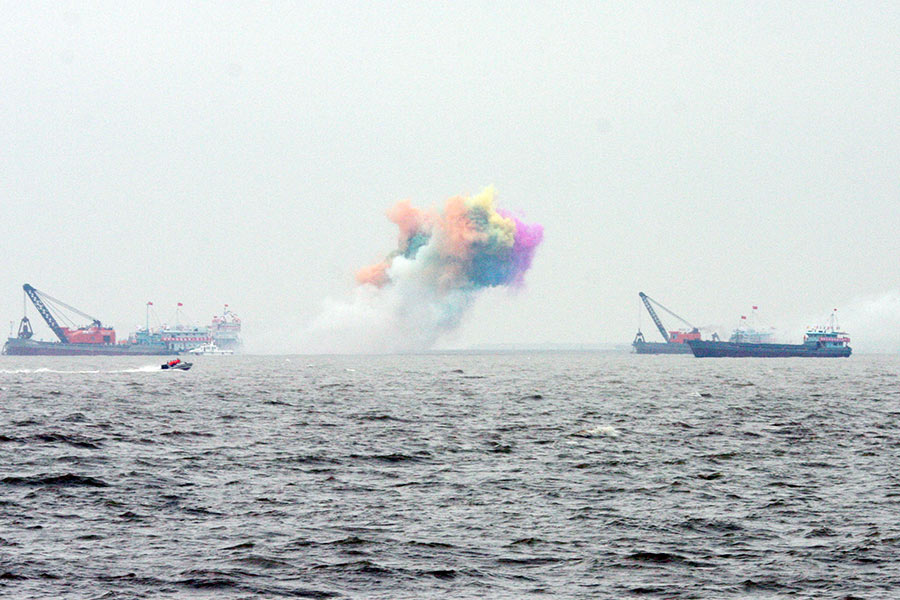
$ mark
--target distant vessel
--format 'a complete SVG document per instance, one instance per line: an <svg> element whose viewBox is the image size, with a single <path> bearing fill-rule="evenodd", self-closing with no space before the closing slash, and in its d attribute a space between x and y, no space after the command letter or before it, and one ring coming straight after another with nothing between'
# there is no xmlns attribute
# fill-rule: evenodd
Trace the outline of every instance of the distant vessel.
<svg viewBox="0 0 900 600"><path fill-rule="evenodd" d="M210 342L192 349L187 353L194 355L233 355L235 351L219 348L214 342Z"/></svg>
<svg viewBox="0 0 900 600"><path fill-rule="evenodd" d="M33 330L27 316L22 316L17 337L10 337L4 345L2 354L13 355L61 355L66 356L89 355L163 355L170 352L163 343L147 343L143 344L117 343L115 329L106 327L98 320L36 289L28 284L24 284L23 290L50 328L60 341L54 342L33 340ZM55 316L54 311L61 315L60 308L64 308L92 322L89 326L77 328L62 327Z"/></svg>
<svg viewBox="0 0 900 600"><path fill-rule="evenodd" d="M130 335L127 341L117 341L115 329L104 326L99 320L25 283L23 291L59 341L41 341L33 339L34 333L27 315L22 317L16 337L9 337L1 350L4 355L56 355L67 356L90 355L164 355L185 352L204 344L215 343L221 348L233 351L240 348L240 320L226 308L224 317L213 317L213 325L206 327L184 326L149 328L149 311L152 303L148 302L148 322L146 327ZM66 311L90 321L90 325L82 327L62 327L59 320L72 321L64 315Z"/></svg>
<svg viewBox="0 0 900 600"><path fill-rule="evenodd" d="M213 342L222 350L230 350L234 352L238 352L242 350L241 328L241 319L229 309L229 305L225 303L222 316L214 316L209 331Z"/></svg>
<svg viewBox="0 0 900 600"><path fill-rule="evenodd" d="M851 339L835 325L835 316L833 311L829 326L808 328L802 344L789 344L771 343L771 334L766 332L759 333L754 330L736 329L728 341L715 341L693 340L688 343L695 357L850 357L852 350L849 345Z"/></svg>
<svg viewBox="0 0 900 600"><path fill-rule="evenodd" d="M241 321L226 305L222 316L213 316L211 325L204 327L179 325L169 326L164 325L152 329L149 324L150 320L149 316L152 303L148 302L147 319L145 328L138 330L129 337L129 343L136 344L164 344L171 353L189 352L198 347L209 344L215 344L219 349L229 351L233 353L240 350L242 346L240 334L241 330ZM176 310L176 321L180 322L180 312Z"/></svg>
<svg viewBox="0 0 900 600"><path fill-rule="evenodd" d="M635 353L642 354L691 354L691 349L686 342L690 340L701 340L699 329L642 292L640 292L639 296L655 324L666 342L662 343L646 341L643 334L639 329L632 344ZM679 330L667 331L653 307L651 302L688 326L691 330L687 331Z"/></svg>

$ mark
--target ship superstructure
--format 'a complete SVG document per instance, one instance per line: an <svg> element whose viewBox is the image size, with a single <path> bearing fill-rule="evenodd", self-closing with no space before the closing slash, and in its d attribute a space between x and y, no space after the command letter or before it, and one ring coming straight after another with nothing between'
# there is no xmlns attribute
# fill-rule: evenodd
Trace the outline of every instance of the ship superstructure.
<svg viewBox="0 0 900 600"><path fill-rule="evenodd" d="M223 350L240 351L242 346L241 333L241 319L229 309L229 305L225 303L222 315L213 317L209 330L210 336L217 347Z"/></svg>
<svg viewBox="0 0 900 600"><path fill-rule="evenodd" d="M172 327L164 327L156 329L142 329L135 332L129 337L129 343L136 344L162 344L168 349L168 353L175 354L188 351L196 347L212 341L208 328L195 327L179 325Z"/></svg>
<svg viewBox="0 0 900 600"><path fill-rule="evenodd" d="M176 325L159 324L155 327L150 327L150 314L153 303L148 301L147 317L145 327L132 334L128 341L135 344L148 343L162 343L173 353L179 353L188 352L198 347L213 344L224 350L237 351L241 348L241 322L237 315L230 311L226 303L223 316L213 316L211 324L206 326L185 325L181 324L184 319L181 309L182 304L178 303L175 316Z"/></svg>

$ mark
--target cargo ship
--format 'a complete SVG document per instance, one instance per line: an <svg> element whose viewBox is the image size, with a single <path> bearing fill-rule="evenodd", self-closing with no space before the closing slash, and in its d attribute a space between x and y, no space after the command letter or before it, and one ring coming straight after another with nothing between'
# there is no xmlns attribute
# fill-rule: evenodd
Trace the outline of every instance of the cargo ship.
<svg viewBox="0 0 900 600"><path fill-rule="evenodd" d="M3 346L2 353L8 355L51 355L68 356L91 355L167 355L183 353L201 345L212 342L218 343L216 321L225 317L214 317L212 327L192 327L188 326L160 327L152 330L149 326L149 307L153 305L148 301L148 320L147 327L134 333L125 341L117 341L114 328L105 326L97 319L60 301L26 283L22 289L59 341L41 341L33 339L34 333L27 315L23 316L16 337L10 337ZM229 327L224 331L222 339L231 348L240 347L240 320L227 310ZM90 320L90 325L79 327L62 327L58 321L63 318L63 309Z"/></svg>
<svg viewBox="0 0 900 600"><path fill-rule="evenodd" d="M770 342L771 336L765 333L761 334L752 330L736 329L728 341L716 341L690 340L688 344L695 357L761 357L765 358L780 357L847 357L851 356L850 338L835 325L834 312L829 326L807 328L802 344L786 344Z"/></svg>
<svg viewBox="0 0 900 600"><path fill-rule="evenodd" d="M693 340L701 340L700 330L661 304L640 291L639 296L663 338L666 342L647 342L639 327L632 344L635 353L640 354L691 354L691 349L687 342ZM652 305L654 304L688 326L689 330L677 330L667 331Z"/></svg>

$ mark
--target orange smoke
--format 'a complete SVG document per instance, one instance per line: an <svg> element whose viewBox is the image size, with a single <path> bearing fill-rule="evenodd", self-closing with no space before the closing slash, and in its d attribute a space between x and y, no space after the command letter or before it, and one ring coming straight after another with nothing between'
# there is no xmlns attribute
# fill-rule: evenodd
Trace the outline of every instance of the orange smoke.
<svg viewBox="0 0 900 600"><path fill-rule="evenodd" d="M444 212L444 218L439 222L439 226L443 232L442 241L444 245L443 251L448 255L462 259L468 258L472 252L471 243L479 238L479 233L473 226L467 216L467 208L463 197L457 196L447 200Z"/></svg>
<svg viewBox="0 0 900 600"><path fill-rule="evenodd" d="M432 218L423 211L417 208L412 206L409 200L401 200L394 205L387 213L388 218L398 226L400 230L399 241L400 239L400 252L405 251L409 240L417 233L427 229Z"/></svg>
<svg viewBox="0 0 900 600"><path fill-rule="evenodd" d="M390 281L386 272L389 266L388 262L382 262L376 264L364 267L357 271L356 276L357 282L361 284L370 284L381 287Z"/></svg>

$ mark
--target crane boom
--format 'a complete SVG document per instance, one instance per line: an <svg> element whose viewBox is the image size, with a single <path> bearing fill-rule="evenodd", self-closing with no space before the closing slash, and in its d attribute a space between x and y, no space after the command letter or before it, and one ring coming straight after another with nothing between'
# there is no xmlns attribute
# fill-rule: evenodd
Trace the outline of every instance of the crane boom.
<svg viewBox="0 0 900 600"><path fill-rule="evenodd" d="M697 330L698 328L683 318L664 306L660 303L654 299L653 299L648 296L647 298L652 302L675 318L680 321L693 330Z"/></svg>
<svg viewBox="0 0 900 600"><path fill-rule="evenodd" d="M69 343L66 334L42 300L37 290L32 286L26 283L23 287L25 292L49 327L63 343Z"/></svg>
<svg viewBox="0 0 900 600"><path fill-rule="evenodd" d="M639 295L655 324L667 342L673 341L675 337L666 330L651 304L652 303L668 313L686 325L691 328L691 333L695 333L699 332L698 328L681 317L652 298L640 291Z"/></svg>
<svg viewBox="0 0 900 600"><path fill-rule="evenodd" d="M36 290L37 289L32 288L40 297L52 303L55 307L57 305L66 309L90 321L95 327L102 327L102 323L96 318L66 303L51 296L45 292Z"/></svg>
<svg viewBox="0 0 900 600"><path fill-rule="evenodd" d="M650 303L651 298L642 292L639 292L639 296L651 317L666 342L670 341L670 336Z"/></svg>

